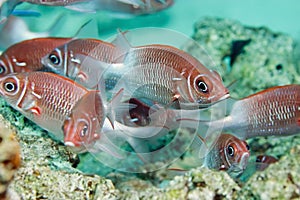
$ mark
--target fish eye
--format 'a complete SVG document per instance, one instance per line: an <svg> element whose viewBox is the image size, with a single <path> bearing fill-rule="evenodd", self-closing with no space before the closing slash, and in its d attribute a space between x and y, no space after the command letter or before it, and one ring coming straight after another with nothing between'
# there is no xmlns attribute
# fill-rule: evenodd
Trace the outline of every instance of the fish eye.
<svg viewBox="0 0 300 200"><path fill-rule="evenodd" d="M200 77L196 80L195 85L198 90L199 91L203 93L207 93L209 90L208 86L205 81L204 81L202 77Z"/></svg>
<svg viewBox="0 0 300 200"><path fill-rule="evenodd" d="M16 83L12 82L6 82L4 85L4 89L8 92L12 92L16 91L17 87Z"/></svg>
<svg viewBox="0 0 300 200"><path fill-rule="evenodd" d="M227 148L229 156L233 157L235 152L234 153L234 149L230 144Z"/></svg>
<svg viewBox="0 0 300 200"><path fill-rule="evenodd" d="M263 158L265 157L259 156L256 158L256 162L263 162Z"/></svg>
<svg viewBox="0 0 300 200"><path fill-rule="evenodd" d="M246 145L246 148L249 152L250 148L250 147L247 143Z"/></svg>
<svg viewBox="0 0 300 200"><path fill-rule="evenodd" d="M80 132L80 137L82 137L86 136L88 130L88 126L86 125L84 125L84 126Z"/></svg>
<svg viewBox="0 0 300 200"><path fill-rule="evenodd" d="M58 65L60 64L60 60L58 56L54 54L50 54L48 58L49 58L49 60L53 63L51 64Z"/></svg>
<svg viewBox="0 0 300 200"><path fill-rule="evenodd" d="M2 64L0 64L0 74L4 74L6 71L6 69L4 65Z"/></svg>

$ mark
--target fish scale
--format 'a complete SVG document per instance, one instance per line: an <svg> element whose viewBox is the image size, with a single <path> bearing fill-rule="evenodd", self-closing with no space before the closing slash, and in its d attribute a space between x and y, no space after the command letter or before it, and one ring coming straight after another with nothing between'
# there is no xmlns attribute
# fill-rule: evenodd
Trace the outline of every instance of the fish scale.
<svg viewBox="0 0 300 200"><path fill-rule="evenodd" d="M8 103L42 128L54 134L59 140L63 140L63 135L62 126L65 119L70 113L76 102L85 95L88 91L87 89L71 80L52 73L40 72L31 72L29 73L22 73L9 75L5 76L0 79L0 91L2 96ZM16 94L12 94L5 89L5 84L14 82L11 80L19 80L19 84L16 84L19 90ZM17 99L21 98L19 105L16 105ZM29 84L25 84L25 80L27 80ZM24 95L21 93L25 91Z"/></svg>
<svg viewBox="0 0 300 200"><path fill-rule="evenodd" d="M125 83L125 88L133 93L134 97L151 97L152 101L162 102L163 104L167 104L171 103L171 100L174 95L174 91L175 89L172 83L173 83L171 77L180 77L174 70L172 74L168 69L164 67L160 67L160 70L155 70L159 65L154 63L152 64L147 64L147 66L140 66L131 70L127 74L123 74L122 78ZM121 83L121 87L123 86ZM174 88L173 90L172 92L172 88Z"/></svg>
<svg viewBox="0 0 300 200"><path fill-rule="evenodd" d="M124 52L123 71L122 76L127 73L124 78L124 86L117 87L117 91L120 87L124 87L125 91L131 92L141 86L146 85L137 90L135 98L139 98L141 97L151 99L165 105L169 105L174 101L185 104L187 109L191 107L200 106L206 107L210 104L229 97L228 91L223 84L221 78L218 73L207 68L200 62L197 59L185 52L172 46L156 44L142 46L130 47ZM116 40L116 46L122 49L122 45L126 46L125 42L127 41L124 37L123 33L120 33ZM203 87L198 86L200 82ZM152 99L154 95L156 98ZM157 92L163 92L158 94ZM144 90L146 87L147 91Z"/></svg>
<svg viewBox="0 0 300 200"><path fill-rule="evenodd" d="M67 46L67 50L69 49L75 54L79 52L84 55L94 57L108 63L112 62L113 59L114 61L115 50L115 46L110 43L95 39L77 39L65 44L64 46ZM57 48L61 50L61 51L64 50L62 46Z"/></svg>
<svg viewBox="0 0 300 200"><path fill-rule="evenodd" d="M262 103L265 107L262 107L256 104L253 104L257 106L252 106L247 108L249 115L249 125L250 125L246 134L250 137L252 132L251 130L256 130L256 134L261 135L265 134L264 130L271 131L275 134L280 134L283 132L290 130L290 131L295 130L300 132L300 127L295 123L296 119L300 117L300 113L296 111L300 106L300 104L296 100L298 96L297 92L300 93L300 89L296 86L289 88L285 91L277 91L261 96L263 97L258 97L254 99L248 99L248 101L257 101ZM265 120L261 123L255 121L255 117L256 118L264 119ZM287 108L289 108L295 112L287 112ZM269 101L265 101L264 98L270 99L271 103ZM264 124L271 124L265 128ZM275 106L271 101L276 101ZM271 114L267 113L271 110Z"/></svg>

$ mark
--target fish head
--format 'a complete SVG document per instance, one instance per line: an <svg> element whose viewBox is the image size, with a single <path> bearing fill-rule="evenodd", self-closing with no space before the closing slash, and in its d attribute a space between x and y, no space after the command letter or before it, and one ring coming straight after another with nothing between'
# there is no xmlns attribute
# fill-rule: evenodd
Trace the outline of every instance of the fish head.
<svg viewBox="0 0 300 200"><path fill-rule="evenodd" d="M224 85L221 77L218 73L218 72L212 70L208 70L204 73L200 72L198 68L195 68L191 73L189 77L188 83L189 85L190 96L192 96L194 102L195 102L202 105L207 105L229 98L229 91Z"/></svg>
<svg viewBox="0 0 300 200"><path fill-rule="evenodd" d="M27 76L23 73L19 74L9 74L5 76L0 78L0 95L9 103L13 106L18 106L23 96L24 96L23 91L26 86L28 81Z"/></svg>
<svg viewBox="0 0 300 200"><path fill-rule="evenodd" d="M92 143L97 139L101 136L100 135L94 131L90 121L83 118L78 117L80 116L75 117L76 115L71 114L64 122L63 126L64 138L64 142L66 146L75 147L83 147Z"/></svg>
<svg viewBox="0 0 300 200"><path fill-rule="evenodd" d="M69 146L73 146L77 147L90 145L98 139L100 138L100 132L102 128L104 122L103 105L100 97L97 91L90 91L77 102L72 111L70 115L64 122L63 126L63 130L65 138L64 139L65 145Z"/></svg>
<svg viewBox="0 0 300 200"><path fill-rule="evenodd" d="M57 74L64 75L66 74L66 70L67 64L65 59L67 58L67 53L59 47L57 47L52 51L41 59L41 61L44 66L47 70L51 71ZM61 46L64 47L65 45Z"/></svg>
<svg viewBox="0 0 300 200"><path fill-rule="evenodd" d="M68 43L65 44L54 49L54 50L44 57L43 57L41 61L45 68L48 70L60 75L67 76L71 78L75 78L78 73L79 69L81 65L81 61L80 59L75 57L75 55L73 51L68 49Z"/></svg>
<svg viewBox="0 0 300 200"><path fill-rule="evenodd" d="M221 143L219 151L221 155L220 155L222 160L222 164L220 169L225 170L226 170L230 173L239 174L243 172L246 169L250 155L249 148L248 144L244 141L239 139L232 135L228 134L222 134L220 137Z"/></svg>

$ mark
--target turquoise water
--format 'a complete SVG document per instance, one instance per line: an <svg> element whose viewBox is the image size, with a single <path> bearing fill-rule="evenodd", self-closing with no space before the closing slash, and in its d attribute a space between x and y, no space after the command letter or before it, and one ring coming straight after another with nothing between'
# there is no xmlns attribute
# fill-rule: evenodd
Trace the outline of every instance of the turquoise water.
<svg viewBox="0 0 300 200"><path fill-rule="evenodd" d="M298 21L300 5L298 0L289 0L285 1L277 0L270 0L262 1L258 0L250 1L246 1L232 0L228 1L212 0L208 1L200 0L175 0L174 5L168 9L152 15L135 17L123 16L113 16L108 13L100 12L96 14L90 13L80 13L61 8L55 8L41 7L25 3L19 6L18 9L24 8L37 9L41 11L42 17L27 17L25 20L31 24L30 28L35 31L47 30L58 18L62 17L56 35L71 36L86 19L93 19L97 21L89 24L88 29L79 35L86 37L97 37L104 39L115 33L117 28L126 29L148 26L162 27L176 30L188 35L193 34L193 25L196 21L205 16L211 16L234 19L246 25L253 26L266 26L275 31L288 33L296 39L300 37L300 29ZM100 32L99 36L95 29L95 24L99 24Z"/></svg>

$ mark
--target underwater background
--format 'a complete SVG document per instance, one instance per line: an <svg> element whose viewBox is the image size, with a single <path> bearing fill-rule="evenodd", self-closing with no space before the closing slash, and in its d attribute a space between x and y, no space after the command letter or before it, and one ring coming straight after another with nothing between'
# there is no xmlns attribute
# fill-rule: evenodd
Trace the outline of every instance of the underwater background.
<svg viewBox="0 0 300 200"><path fill-rule="evenodd" d="M21 16L32 32L45 32L51 29L51 36L73 37L84 22L93 19L75 36L86 38L90 37L107 40L117 33L117 29L126 30L144 27L155 27L171 29L193 39L205 50L219 70L226 86L238 79L238 84L234 84L230 90L232 97L241 98L270 87L274 86L300 83L299 50L298 45L300 37L299 17L300 3L295 0L279 1L281 0L249 1L242 2L237 0L224 1L214 0L207 1L197 0L175 0L173 5L165 10L148 15L137 16L119 15L107 12L91 13L83 13L72 11L62 7L53 7L41 6L25 3L19 5L16 9L33 10L40 12L41 16ZM263 154L273 156L280 160L276 163L271 165L264 171L258 172L254 169L250 170L237 180L230 177L226 172L214 171L203 168L195 168L187 172L175 172L171 179L166 172L151 173L134 175L115 172L108 167L94 160L90 155L77 155L66 150L63 145L52 140L47 133L38 127L11 108L1 99L1 105L2 123L17 132L16 136L21 146L22 165L16 173L9 187L9 198L14 199L188 199L300 199L300 139L299 135L284 137L261 137L248 140L251 150L252 162L256 155ZM246 41L251 40L236 57L234 64L230 68L225 58L232 52L232 41ZM201 60L202 56L193 45L187 42L180 47ZM143 37L151 37L151 33L139 36L141 40L151 40ZM2 185L7 184L4 178Z"/></svg>

